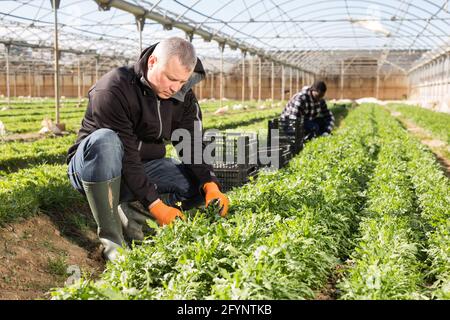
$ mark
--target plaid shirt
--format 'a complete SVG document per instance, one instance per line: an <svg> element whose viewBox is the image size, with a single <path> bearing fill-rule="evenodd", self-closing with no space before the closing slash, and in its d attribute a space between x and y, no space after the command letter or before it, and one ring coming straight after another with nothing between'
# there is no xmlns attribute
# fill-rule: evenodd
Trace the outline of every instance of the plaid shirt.
<svg viewBox="0 0 450 320"><path fill-rule="evenodd" d="M323 99L317 102L313 100L313 98L311 94L310 87L304 87L301 91L293 96L288 103L282 112L280 118L283 119L291 119L295 120L298 116L303 116L305 120L313 120L318 117L322 117L327 123L327 130L329 134L334 126L334 117L331 111L327 107L325 100Z"/></svg>

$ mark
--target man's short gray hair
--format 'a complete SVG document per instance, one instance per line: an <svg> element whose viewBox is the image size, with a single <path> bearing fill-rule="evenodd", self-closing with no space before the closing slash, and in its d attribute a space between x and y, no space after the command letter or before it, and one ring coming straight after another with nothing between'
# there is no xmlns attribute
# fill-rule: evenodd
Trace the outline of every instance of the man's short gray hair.
<svg viewBox="0 0 450 320"><path fill-rule="evenodd" d="M158 43L154 50L153 55L157 57L159 61L164 64L168 62L171 57L177 57L183 66L190 71L194 70L197 60L195 49L191 43L179 37L172 37L165 39Z"/></svg>

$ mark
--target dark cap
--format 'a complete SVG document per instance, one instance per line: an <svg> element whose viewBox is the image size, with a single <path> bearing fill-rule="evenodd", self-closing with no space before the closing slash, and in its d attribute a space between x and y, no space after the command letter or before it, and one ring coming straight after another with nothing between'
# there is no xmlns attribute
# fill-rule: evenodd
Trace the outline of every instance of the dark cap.
<svg viewBox="0 0 450 320"><path fill-rule="evenodd" d="M315 81L313 85L312 84L311 89L320 92L325 93L327 91L327 87L324 81L318 80L319 81Z"/></svg>

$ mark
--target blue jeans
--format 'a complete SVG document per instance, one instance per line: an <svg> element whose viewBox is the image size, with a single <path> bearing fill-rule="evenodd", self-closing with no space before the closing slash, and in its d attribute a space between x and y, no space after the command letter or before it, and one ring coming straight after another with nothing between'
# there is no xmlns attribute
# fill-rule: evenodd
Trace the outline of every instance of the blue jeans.
<svg viewBox="0 0 450 320"><path fill-rule="evenodd" d="M78 147L76 153L71 160L68 167L68 174L70 182L75 189L84 195L85 193L83 188L82 181L91 182L104 182L122 175L122 160L124 152L121 140L113 130L107 129L98 129L84 139ZM170 158L162 158L143 163L145 173L151 182L156 184L158 192L167 205L173 206L178 202L185 202L187 207L193 207L202 204L204 200L200 193L198 183L195 179L182 163L177 160ZM122 178L120 194L120 202L128 202L137 200Z"/></svg>
<svg viewBox="0 0 450 320"><path fill-rule="evenodd" d="M321 135L325 132L327 131L327 127L328 125L326 121L322 118L317 118L313 120L305 120L304 123L304 134L307 139L308 140Z"/></svg>

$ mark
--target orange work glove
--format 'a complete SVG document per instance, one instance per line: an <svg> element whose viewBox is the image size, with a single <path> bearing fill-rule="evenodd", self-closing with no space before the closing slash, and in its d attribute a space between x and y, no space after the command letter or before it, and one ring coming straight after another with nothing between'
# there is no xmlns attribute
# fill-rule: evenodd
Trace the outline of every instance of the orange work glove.
<svg viewBox="0 0 450 320"><path fill-rule="evenodd" d="M149 210L152 215L157 221L160 226L172 223L177 217L179 217L184 220L185 220L185 218L181 211L175 208L168 206L165 204L159 199L153 203L149 206Z"/></svg>
<svg viewBox="0 0 450 320"><path fill-rule="evenodd" d="M203 189L205 192L205 200L206 206L207 208L209 204L212 200L217 199L221 208L219 213L221 217L225 217L227 214L229 205L229 201L227 197L221 192L220 191L217 184L213 182L209 182L204 184Z"/></svg>

